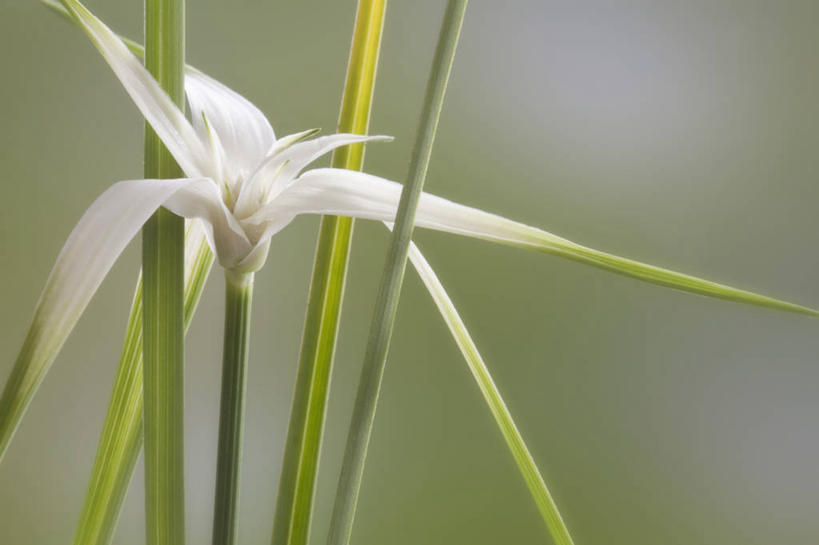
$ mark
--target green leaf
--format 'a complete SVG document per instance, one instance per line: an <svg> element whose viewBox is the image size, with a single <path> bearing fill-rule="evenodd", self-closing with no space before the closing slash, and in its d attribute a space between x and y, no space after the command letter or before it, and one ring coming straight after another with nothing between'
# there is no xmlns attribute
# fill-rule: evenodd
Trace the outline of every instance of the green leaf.
<svg viewBox="0 0 819 545"><path fill-rule="evenodd" d="M619 274L639 279L651 283L697 294L769 308L813 316L819 316L819 311L807 307L761 295L674 271L640 262L583 246L533 227L517 224L510 226L510 238L495 239L491 237L486 237L503 243L556 255Z"/></svg>
<svg viewBox="0 0 819 545"><path fill-rule="evenodd" d="M74 545L107 545L111 543L126 492L132 477L137 459L143 444L143 391L142 296L140 279L137 287L126 332L125 340L113 389L81 513L73 540ZM200 222L189 222L186 234L185 289L185 329L189 327L213 262L213 256L207 244Z"/></svg>

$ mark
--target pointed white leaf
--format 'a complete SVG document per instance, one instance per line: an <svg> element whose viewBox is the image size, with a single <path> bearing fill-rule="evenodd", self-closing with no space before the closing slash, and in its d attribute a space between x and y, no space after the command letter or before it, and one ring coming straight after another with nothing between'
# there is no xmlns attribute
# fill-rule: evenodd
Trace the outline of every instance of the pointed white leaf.
<svg viewBox="0 0 819 545"><path fill-rule="evenodd" d="M246 99L220 82L195 69L188 67L185 77L185 89L191 109L193 124L203 141L207 134L207 128L203 122L203 113L210 127L216 134L223 148L228 179L233 183L250 175L269 152L275 141L274 131L263 113L254 105Z"/></svg>
<svg viewBox="0 0 819 545"><path fill-rule="evenodd" d="M699 294L813 315L819 315L815 310L763 296L592 249L539 229L425 193L421 197L415 222L416 226L464 235L546 252L653 283ZM297 214L307 213L347 216L393 222L401 192L401 184L359 172L336 169L315 169L304 174L272 203L243 222L247 224L269 221L279 229Z"/></svg>
<svg viewBox="0 0 819 545"><path fill-rule="evenodd" d="M104 24L76 0L64 0L64 4L91 39L94 44L108 63L142 114L166 146L184 172L191 177L212 176L216 175L210 154L185 116L135 56L129 51L127 46Z"/></svg>
<svg viewBox="0 0 819 545"><path fill-rule="evenodd" d="M229 182L230 179L226 165L228 161L225 155L225 151L218 134L211 126L205 113L203 111L199 117L200 121L197 131L204 134L202 136L202 141L206 142L212 159L212 163L215 175L210 177L220 181L220 190L224 191L223 197L230 197L231 189Z"/></svg>
<svg viewBox="0 0 819 545"><path fill-rule="evenodd" d="M15 429L36 388L92 297L120 254L159 206L179 190L198 180L136 180L117 183L104 192L88 209L73 230L59 254L35 309L34 318L0 401L0 456Z"/></svg>
<svg viewBox="0 0 819 545"><path fill-rule="evenodd" d="M174 180L131 180L114 184L94 201L74 228L59 254L37 306L35 323L43 330L54 330L65 329L69 323L73 326L76 317L84 308L122 251L147 220L166 200L185 187L203 181L195 179Z"/></svg>
<svg viewBox="0 0 819 545"><path fill-rule="evenodd" d="M296 133L289 134L279 138L266 154L268 158L281 152L297 143L303 141L321 131L317 128L313 128Z"/></svg>
<svg viewBox="0 0 819 545"><path fill-rule="evenodd" d="M208 241L219 262L224 268L232 269L250 253L254 246L248 239L243 229L227 208L222 200L219 188L213 180L205 178L190 181L163 202L165 207L176 214L186 218L202 220Z"/></svg>
<svg viewBox="0 0 819 545"><path fill-rule="evenodd" d="M275 186L280 185L283 190L302 170L315 160L340 147L368 142L391 142L395 138L384 135L374 135L370 136L344 133L339 133L297 143L279 155L287 164L280 175L276 179L274 186L268 193L268 202L274 198L278 193Z"/></svg>
<svg viewBox="0 0 819 545"><path fill-rule="evenodd" d="M341 133L296 143L282 150L275 149L244 185L233 212L240 218L247 217L264 204L271 201L288 186L299 173L308 165L320 157L341 146L376 141L392 141L392 137L379 135L369 136Z"/></svg>
<svg viewBox="0 0 819 545"><path fill-rule="evenodd" d="M123 53L122 45L140 58L144 57L144 48L140 44L118 37L76 0L65 0L68 9L49 1L45 2L47 6L70 17L84 29L112 67L149 122L175 156L174 147L170 141L177 133L187 141L194 132L201 142L219 141L225 148L217 152L193 144L189 152L200 153L205 149L204 158L209 152L226 158L226 177L232 180L249 175L263 159L275 141L273 129L261 111L246 99L223 84L189 65L185 66L185 92L192 110L193 132L181 113L139 62L135 63ZM222 173L220 165L207 161L207 176L216 177ZM145 112L155 110L168 118L167 123ZM200 168L199 175L206 174L204 168ZM208 134L207 125L213 130L213 134ZM203 113L207 118L207 123L203 119ZM164 123L171 127L160 127Z"/></svg>

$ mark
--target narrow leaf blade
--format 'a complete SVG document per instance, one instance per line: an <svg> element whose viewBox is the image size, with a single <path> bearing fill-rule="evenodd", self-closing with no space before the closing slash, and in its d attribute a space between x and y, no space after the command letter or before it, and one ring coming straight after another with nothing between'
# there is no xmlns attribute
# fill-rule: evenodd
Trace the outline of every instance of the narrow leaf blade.
<svg viewBox="0 0 819 545"><path fill-rule="evenodd" d="M706 296L815 316L819 315L819 311L803 306L626 258L590 248L540 229L430 194L424 193L421 197L415 223L419 227L448 232L555 255L651 283ZM352 217L393 222L398 208L401 185L395 182L367 174L328 168L310 170L280 197L274 206L258 214L260 219L266 214L288 213L293 215L307 213L348 215Z"/></svg>
<svg viewBox="0 0 819 545"><path fill-rule="evenodd" d="M440 281L429 264L415 244L411 243L409 251L409 258L431 296L463 356L496 422L526 484L556 545L572 545L573 541L552 496L507 407L462 319Z"/></svg>
<svg viewBox="0 0 819 545"><path fill-rule="evenodd" d="M79 318L118 257L155 210L189 181L132 180L114 184L92 203L75 227L62 248L37 304L31 326L0 399L0 454L1 458L35 392Z"/></svg>
<svg viewBox="0 0 819 545"><path fill-rule="evenodd" d="M81 513L74 536L73 545L109 545L112 540L124 498L133 475L137 459L143 444L143 367L141 278L137 283L137 288L126 332L126 336L114 385ZM185 329L189 326L213 263L214 258L206 239L205 231L199 221L190 221L186 229L185 288Z"/></svg>

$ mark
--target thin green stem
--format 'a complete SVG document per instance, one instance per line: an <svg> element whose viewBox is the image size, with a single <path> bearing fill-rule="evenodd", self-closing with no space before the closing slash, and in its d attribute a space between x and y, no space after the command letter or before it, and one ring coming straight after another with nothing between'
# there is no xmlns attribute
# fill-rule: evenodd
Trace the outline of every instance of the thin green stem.
<svg viewBox="0 0 819 545"><path fill-rule="evenodd" d="M322 219L317 245L294 396L288 430L273 527L272 545L306 545L308 541L321 442L326 406L353 229L353 219L325 215ZM367 134L386 5L386 0L359 0L337 132ZM363 164L364 145L354 145L339 149L333 154L332 167L359 170Z"/></svg>
<svg viewBox="0 0 819 545"><path fill-rule="evenodd" d="M144 416L146 492L146 536L148 545L181 545L185 542L184 492L184 220L161 208L148 222L143 230ZM145 0L145 66L180 108L184 108L184 0ZM145 148L145 178L180 178L181 171L156 134L146 125Z"/></svg>
<svg viewBox="0 0 819 545"><path fill-rule="evenodd" d="M235 545L238 540L238 516L239 492L246 385L253 285L253 274L244 274L225 271L225 312L223 358L216 483L214 517L212 541L214 545Z"/></svg>
<svg viewBox="0 0 819 545"><path fill-rule="evenodd" d="M419 127L411 159L408 178L401 195L391 244L378 294L349 432L332 516L328 541L328 545L346 545L350 540L358 497L382 379L389 348L389 343L399 300L416 211L428 167L444 97L467 4L466 0L450 0L446 8L429 78Z"/></svg>

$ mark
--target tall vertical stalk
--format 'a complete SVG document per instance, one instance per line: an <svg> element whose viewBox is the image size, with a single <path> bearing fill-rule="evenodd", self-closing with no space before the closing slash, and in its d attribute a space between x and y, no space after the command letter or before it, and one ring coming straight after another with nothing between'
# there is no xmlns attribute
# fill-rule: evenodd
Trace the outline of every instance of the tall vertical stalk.
<svg viewBox="0 0 819 545"><path fill-rule="evenodd" d="M185 539L184 504L184 433L183 418L184 396L183 383L184 361L184 220L161 208L147 223L143 232L144 416L146 486L146 536L148 545L182 545ZM184 108L184 0L145 0L145 66L180 108ZM145 178L169 178L182 177L180 169L153 130L146 124L145 147Z"/></svg>
<svg viewBox="0 0 819 545"><path fill-rule="evenodd" d="M321 439L347 269L353 226L352 218L326 216L322 218L315 257L294 396L288 430L273 527L272 545L304 545L308 542ZM386 5L386 0L359 0L337 132L367 134ZM361 171L365 146L360 144L337 149L333 154L332 167Z"/></svg>
<svg viewBox="0 0 819 545"><path fill-rule="evenodd" d="M346 545L350 539L362 477L393 326L401 290L417 207L428 167L444 97L467 4L467 0L448 0L428 82L419 126L409 168L408 180L403 189L396 217L392 240L377 298L341 471L328 539L329 545Z"/></svg>
<svg viewBox="0 0 819 545"><path fill-rule="evenodd" d="M242 447L249 340L253 283L253 274L244 274L225 271L225 313L223 358L215 499L212 545L235 545L238 540L238 500Z"/></svg>

